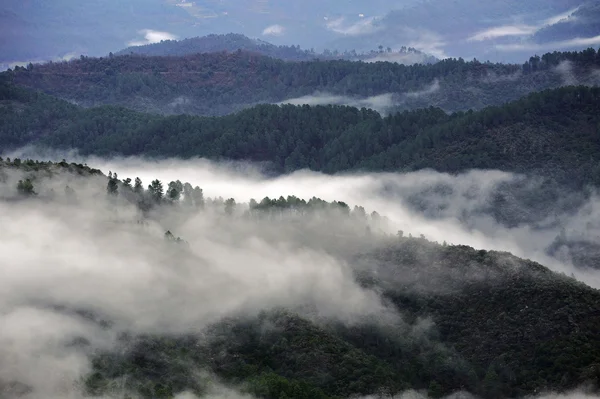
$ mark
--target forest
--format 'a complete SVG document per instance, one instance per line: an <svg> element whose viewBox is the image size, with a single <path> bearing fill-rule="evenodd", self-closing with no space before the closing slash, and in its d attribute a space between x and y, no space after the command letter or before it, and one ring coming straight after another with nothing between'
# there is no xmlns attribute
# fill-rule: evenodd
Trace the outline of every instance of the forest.
<svg viewBox="0 0 600 399"><path fill-rule="evenodd" d="M181 268L189 261L196 269L205 267L193 249L204 239L202 227L199 234L179 237L178 231L162 229L160 234L149 234L146 225L175 226L185 229L185 220L212 220L231 234L270 240L303 239L302 246L317 246L348 263L355 283L364 289L380 293L392 311L401 313L402 319L366 314L353 323L318 316L309 309L281 306L267 307L254 314L232 314L206 326L202 331L147 333L121 331L116 349L87 351L92 342L82 336L65 345L89 353L91 368L80 383L90 395L114 394L118 389L147 398L170 398L184 390L200 395L210 390L215 375L221 382L258 398L346 398L355 395L379 394L386 398L413 388L436 398L461 390L489 398L514 397L549 391L563 392L588 384L600 384L600 342L597 332L600 327L600 292L572 278L552 271L539 264L504 253L429 241L425 236L417 237L386 231L381 221L386 216L338 201L328 202L314 197L307 200L291 196L245 202L212 198L200 188L179 181L165 182L155 179L145 188L139 179L120 179L114 171L106 174L89 166L65 161L56 163L25 159L4 159L0 161L1 206L25 204L28 209L59 209L62 202L76 213L84 207L109 216L111 223L102 222L94 227L118 235L131 224L139 226L134 234L146 237L144 243L162 251L159 268ZM119 323L103 307L70 309L58 303L54 311L88 321L102 331L118 330ZM11 387L26 392L30 387L13 380ZM134 219L128 219L130 206L139 210ZM199 369L210 373L197 375L189 370ZM167 274L163 274L164 284L170 284ZM344 243L335 237L344 232ZM56 190L67 182L64 192Z"/></svg>
<svg viewBox="0 0 600 399"><path fill-rule="evenodd" d="M231 33L227 34L213 34L201 37L197 37L180 40L167 40L157 43L128 47L113 55L130 55L135 54L149 56L181 56L198 53L233 52L240 50L251 53L255 53L270 57L287 61L336 60L369 60L383 55L392 56L406 56L406 60L411 64L415 63L430 64L438 61L435 57L429 56L412 47L403 46L398 50L394 50L380 46L378 50L362 53L355 50L341 52L337 50L325 50L321 53L316 53L314 49L303 50L298 46L276 45L239 34Z"/></svg>
<svg viewBox="0 0 600 399"><path fill-rule="evenodd" d="M408 171L426 168L453 173L473 169L492 169L550 177L555 181L576 188L600 185L600 129L600 88L568 87L531 94L515 102L478 111L458 112L450 115L438 108L399 112L385 117L374 111L344 106L328 106L260 105L225 117L167 116L149 115L111 106L84 109L41 93L33 92L7 83L0 86L0 145L7 150L29 145L36 145L58 149L78 149L81 154L165 157L202 157L215 160L224 159L261 163L273 173L278 174L304 169L332 173L348 171Z"/></svg>
<svg viewBox="0 0 600 399"><path fill-rule="evenodd" d="M21 86L38 90L87 107L107 104L123 106L138 111L165 114L225 115L260 103L279 103L305 96L332 95L342 96L348 102L359 99L383 100L376 96L387 96L377 107L383 114L434 106L449 112L475 110L516 100L529 93L571 84L598 85L598 76L595 72L600 64L600 57L594 48L579 52L556 52L532 57L521 65L483 63L477 60L446 59L431 65L416 64L408 66L390 62L377 62L371 63L342 60L290 62L242 51L195 54L180 56L158 56L128 55L93 58L83 56L76 60L21 67L2 73L2 78Z"/></svg>

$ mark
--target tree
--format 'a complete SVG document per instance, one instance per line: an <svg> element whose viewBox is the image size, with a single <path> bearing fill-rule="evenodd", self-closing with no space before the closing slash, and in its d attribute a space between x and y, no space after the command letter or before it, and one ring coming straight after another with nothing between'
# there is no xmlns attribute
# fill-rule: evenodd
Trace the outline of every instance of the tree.
<svg viewBox="0 0 600 399"><path fill-rule="evenodd" d="M24 196L30 196L35 195L33 184L29 178L28 178L24 180L19 180L17 186L18 193Z"/></svg>
<svg viewBox="0 0 600 399"><path fill-rule="evenodd" d="M138 177L135 178L134 188L134 192L140 194L144 191L141 179Z"/></svg>
<svg viewBox="0 0 600 399"><path fill-rule="evenodd" d="M154 200L158 202L162 200L164 193L164 191L163 186L161 181L157 179L154 179L148 187L148 191L149 191L151 196Z"/></svg>
<svg viewBox="0 0 600 399"><path fill-rule="evenodd" d="M229 215L231 215L234 213L236 205L236 202L234 198L230 198L225 201L225 213Z"/></svg>
<svg viewBox="0 0 600 399"><path fill-rule="evenodd" d="M193 188L191 184L187 182L183 184L183 188L184 202L190 208L193 204Z"/></svg>
<svg viewBox="0 0 600 399"><path fill-rule="evenodd" d="M183 185L178 179L177 181L173 181L169 183L167 191L167 198L173 201L176 201L180 199L182 191L183 191Z"/></svg>
<svg viewBox="0 0 600 399"><path fill-rule="evenodd" d="M205 200L204 202L203 191L200 187L196 186L193 190L192 196L193 196L194 205L198 208L204 208Z"/></svg>
<svg viewBox="0 0 600 399"><path fill-rule="evenodd" d="M118 194L118 180L114 177L110 177L108 181L107 188L107 193L114 196Z"/></svg>

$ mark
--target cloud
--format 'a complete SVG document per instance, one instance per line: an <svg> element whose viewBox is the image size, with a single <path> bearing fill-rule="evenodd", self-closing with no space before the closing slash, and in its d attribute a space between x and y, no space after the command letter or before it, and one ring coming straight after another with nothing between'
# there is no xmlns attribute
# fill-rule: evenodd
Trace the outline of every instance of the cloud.
<svg viewBox="0 0 600 399"><path fill-rule="evenodd" d="M434 93L440 90L441 85L440 87L439 79L435 78L431 85L422 90L404 93L405 96L411 98L416 98L426 96Z"/></svg>
<svg viewBox="0 0 600 399"><path fill-rule="evenodd" d="M379 62L391 62L406 65L411 65L428 62L430 57L425 54L421 53L401 53L393 52L391 53L384 53L375 55L374 57L363 60L363 61L368 63Z"/></svg>
<svg viewBox="0 0 600 399"><path fill-rule="evenodd" d="M152 29L145 29L138 32L138 33L144 36L144 40L134 40L127 43L130 46L140 46L149 44L158 43L164 40L176 40L178 37L175 35L168 32L151 30Z"/></svg>
<svg viewBox="0 0 600 399"><path fill-rule="evenodd" d="M420 29L407 28L403 28L403 34L407 40L406 44L408 47L412 47L431 55L439 59L443 59L448 58L443 48L446 44L446 42L442 36L432 31Z"/></svg>
<svg viewBox="0 0 600 399"><path fill-rule="evenodd" d="M322 92L318 92L314 94L286 100L285 100L278 104L309 105L345 105L360 108L369 108L384 113L391 107L395 105L394 94L388 93L364 98L336 95Z"/></svg>
<svg viewBox="0 0 600 399"><path fill-rule="evenodd" d="M600 44L600 34L599 36L584 38L576 38L567 40L551 42L540 44L528 42L527 43L511 44L498 44L494 46L497 50L504 51L515 51L530 52L552 50L557 50L575 48L587 46L594 46Z"/></svg>
<svg viewBox="0 0 600 399"><path fill-rule="evenodd" d="M555 71L561 75L563 81L563 85L575 85L579 82L573 71L573 66L572 61L566 60L561 62L557 67L556 65Z"/></svg>
<svg viewBox="0 0 600 399"><path fill-rule="evenodd" d="M262 34L266 36L280 36L284 34L285 30L286 29L282 26L277 24L269 26L263 30Z"/></svg>
<svg viewBox="0 0 600 399"><path fill-rule="evenodd" d="M403 93L386 93L379 95L368 97L356 97L337 95L324 92L318 92L310 95L284 100L278 104L308 105L341 105L350 106L358 108L367 108L372 109L382 114L389 113L392 108L403 103L408 99L414 99L433 94L441 89L440 82L436 78L430 85L421 90Z"/></svg>
<svg viewBox="0 0 600 399"><path fill-rule="evenodd" d="M264 309L282 306L302 312L311 308L309 316L338 320L351 325L373 314L383 321L401 322L401 315L388 308L377 292L361 287L354 279L351 264L345 254L357 250L360 242L340 235L353 231L333 214L325 213L305 226L285 220L269 222L239 218L225 218L216 208L202 213L183 213L171 206L153 214L147 225L138 224L139 212L125 201L105 199L106 179L85 180L72 176L56 176L51 180L35 183L39 193L53 189L58 196L56 202L32 201L0 201L0 275L0 379L24 383L35 390L28 398L54 398L77 397L72 382L91 368L86 356L94 350L115 347L118 333L195 333L227 316L251 316ZM539 261L557 271L570 273L594 287L600 287L598 275L573 268L567 259L554 259L544 252L561 227L542 227L525 224L507 228L485 213L498 190L523 178L501 171L473 171L457 175L423 171L405 174L385 173L358 173L332 176L304 171L274 178L263 175L259 166L242 163L219 164L202 160L152 160L137 158L82 158L71 152L69 158L104 170L118 171L120 178L140 176L146 187L152 179L188 181L203 188L206 197L234 197L238 202L289 195L344 201L389 216L388 234L400 229L413 235L424 234L428 239L504 251ZM600 196L591 196L574 212L559 212L553 217L572 234L597 234L600 230ZM172 248L162 237L168 228L189 242L189 249ZM13 196L19 174L13 174L0 183L0 196ZM112 323L109 329L73 310L85 310ZM77 203L67 201L63 193L66 184L77 190ZM237 398L237 392L225 389L212 393L214 398ZM85 338L84 350L72 344ZM530 181L529 199L538 185ZM58 161L66 154L55 153ZM193 397L184 392L179 398Z"/></svg>
<svg viewBox="0 0 600 399"><path fill-rule="evenodd" d="M488 29L480 32L472 36L467 39L469 41L481 41L493 39L501 37L512 36L523 36L530 35L534 33L539 29L535 26L523 25L506 25Z"/></svg>
<svg viewBox="0 0 600 399"><path fill-rule="evenodd" d="M346 17L340 17L331 20L327 20L326 25L327 29L336 33L349 36L360 36L373 33L382 29L383 27L378 25L379 17L361 17L357 22L351 23L346 23Z"/></svg>
<svg viewBox="0 0 600 399"><path fill-rule="evenodd" d="M467 39L467 41L481 41L497 39L498 38L515 36L520 37L526 37L532 35L541 29L562 22L575 20L572 14L577 11L579 7L573 9L538 22L537 24L532 24L504 25L490 28L479 32Z"/></svg>
<svg viewBox="0 0 600 399"><path fill-rule="evenodd" d="M576 16L575 18L572 14L578 11L581 7L581 6L575 8L548 18L540 23L541 27L545 26L554 25L560 22L564 22L568 21L571 22L576 20Z"/></svg>

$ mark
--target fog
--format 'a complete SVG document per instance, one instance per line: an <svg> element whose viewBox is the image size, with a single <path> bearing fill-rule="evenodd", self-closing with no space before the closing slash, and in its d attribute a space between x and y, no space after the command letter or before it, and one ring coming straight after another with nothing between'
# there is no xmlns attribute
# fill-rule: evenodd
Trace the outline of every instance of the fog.
<svg viewBox="0 0 600 399"><path fill-rule="evenodd" d="M347 96L333 94L325 92L317 92L312 95L309 95L282 101L278 104L307 105L344 105L359 108L370 108L384 115L390 113L394 107L402 105L408 101L428 96L439 91L441 87L439 80L435 79L431 84L424 87L422 89L403 93L386 93L369 97Z"/></svg>
<svg viewBox="0 0 600 399"><path fill-rule="evenodd" d="M394 93L389 93L363 98L338 95L322 92L318 92L311 95L309 95L282 101L280 104L305 105L342 105L351 106L359 108L364 108L362 107L373 109L381 113L385 113L397 103L394 99Z"/></svg>
<svg viewBox="0 0 600 399"><path fill-rule="evenodd" d="M18 382L32 389L23 391L26 398L77 398L83 395L75 383L90 370L88 355L93 351L115 348L119 333L193 334L226 317L251 317L262 310L283 307L313 318L331 320L351 325L368 318L402 325L402 315L387 306L376 291L361 287L354 279L351 264L328 246L352 247L335 235L348 228L333 215L323 214L315 221L315 230L310 235L284 220L280 224L225 217L220 212L180 213L176 210L159 210L143 225L138 209L121 197L107 198L105 177L81 178L63 175L36 183L36 191L42 196L53 190L57 199L51 202L36 200L10 200L16 193L16 182L25 176L15 172L6 172L0 185L0 272L0 385ZM368 213L375 211L389 218L389 223L381 227L384 233L394 234L399 229L414 235L424 234L429 240L504 251L540 262L556 271L572 274L593 287L600 287L597 273L575 268L566 256L560 260L546 254L545 249L563 229L588 237L600 231L600 197L592 194L579 205L576 212L555 214L555 223L540 219L541 228L528 225L504 227L483 211L492 203L493 194L500 185L518 181L521 177L498 171L473 171L456 176L427 171L404 174L344 174L333 176L304 171L274 178L264 175L259 166L240 163L214 163L203 160L150 160L137 158L105 159L53 153L53 158L85 163L106 173L117 172L120 179L140 177L145 188L155 178L167 183L176 179L202 187L205 197L235 198L239 204L254 199L292 195L307 199L315 196L329 201L338 200L365 207ZM232 389L218 388L209 398L248 398ZM167 229L188 242L190 246L176 247L162 238ZM66 184L74 189L77 197L71 199L62 193ZM73 343L82 338L89 344L82 347ZM178 398L192 398L191 394L183 393Z"/></svg>

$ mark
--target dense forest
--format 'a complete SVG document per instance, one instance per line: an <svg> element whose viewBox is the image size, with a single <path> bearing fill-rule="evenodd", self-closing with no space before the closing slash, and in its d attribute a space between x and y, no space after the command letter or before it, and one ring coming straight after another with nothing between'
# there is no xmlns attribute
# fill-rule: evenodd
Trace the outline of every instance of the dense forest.
<svg viewBox="0 0 600 399"><path fill-rule="evenodd" d="M353 51L326 50L318 54L314 49L303 50L298 46L275 45L258 39L253 39L241 34L212 34L207 36L190 38L181 40L165 40L157 43L128 47L113 55L129 55L133 54L149 56L183 56L198 53L233 52L240 50L251 53L255 53L287 61L336 60L370 60L384 56L397 58L400 63L407 64L431 64L437 62L436 58L425 54L414 48L403 46L397 51L382 46L377 50L364 53Z"/></svg>
<svg viewBox="0 0 600 399"><path fill-rule="evenodd" d="M199 157L251 161L261 163L276 174L307 168L328 173L347 171L407 171L429 168L452 173L473 169L493 169L546 176L572 187L600 184L600 138L600 88L568 87L531 94L520 100L498 107L490 107L477 112L460 112L449 115L437 108L401 112L383 118L375 111L343 106L324 106L262 105L223 117L200 117L184 115L165 117L150 115L110 106L83 109L40 93L25 90L10 84L0 85L0 145L6 150L32 144L61 149L78 149L82 154L109 155L143 155L155 157Z"/></svg>
<svg viewBox="0 0 600 399"><path fill-rule="evenodd" d="M138 179L119 179L116 173L105 174L86 165L14 159L0 161L0 185L4 202L41 209L66 200L72 209L91 207L100 213L108 211L112 222L104 227L114 234L129 227L116 210L132 205L141 211L135 224L143 226L152 223L178 225L172 221L216 217L216 223L235 237L248 235L277 242L286 237L303 247L317 247L347 263L358 286L381 294L392 311L401 314L401 318L367 314L352 323L316 316L309 310L277 306L263 309L255 315L242 314L225 317L201 330L184 333L137 334L122 331L116 348L88 352L89 342L82 336L67 345L90 354L91 370L83 377L82 386L91 395L113 394L124 391L147 398L171 398L182 390L201 394L210 390L213 375L227 385L265 399L296 398L345 398L355 395L379 394L386 398L409 389L421 390L435 398L461 390L489 398L514 397L549 391L566 391L587 384L600 384L600 292L564 275L553 273L542 265L504 253L428 241L425 237L406 236L400 231L392 235L378 228L381 215L343 202L291 197L244 202L214 198L188 183L153 181L145 188ZM164 231L164 235L147 238L152 246L165 252L163 267L172 269L191 261L199 268L203 264L193 249L199 236L177 237L177 231ZM106 331L114 327L112 319L93 310L57 307L55 311L80 317ZM12 380L11 387L27 393L29 388ZM70 181L63 194L53 188ZM107 211L100 200L106 197ZM198 374L197 369L211 374Z"/></svg>
<svg viewBox="0 0 600 399"><path fill-rule="evenodd" d="M370 99L380 105L372 105L383 113L436 106L448 112L474 110L515 100L531 92L557 87L567 84L598 85L598 75L594 72L600 63L600 57L593 48L579 53L548 53L541 57L535 56L522 65L512 65L485 63L460 59L447 59L431 65L404 65L388 62L371 63L339 60L323 61L289 62L243 51L155 57L138 55L111 56L103 58L82 57L77 60L34 65L5 72L2 76L20 86L37 89L84 106L111 104L124 106L133 110L165 114L179 114L222 115L260 103L276 103L304 96L324 94L343 96L348 103L358 99ZM386 95L385 99L374 97Z"/></svg>

